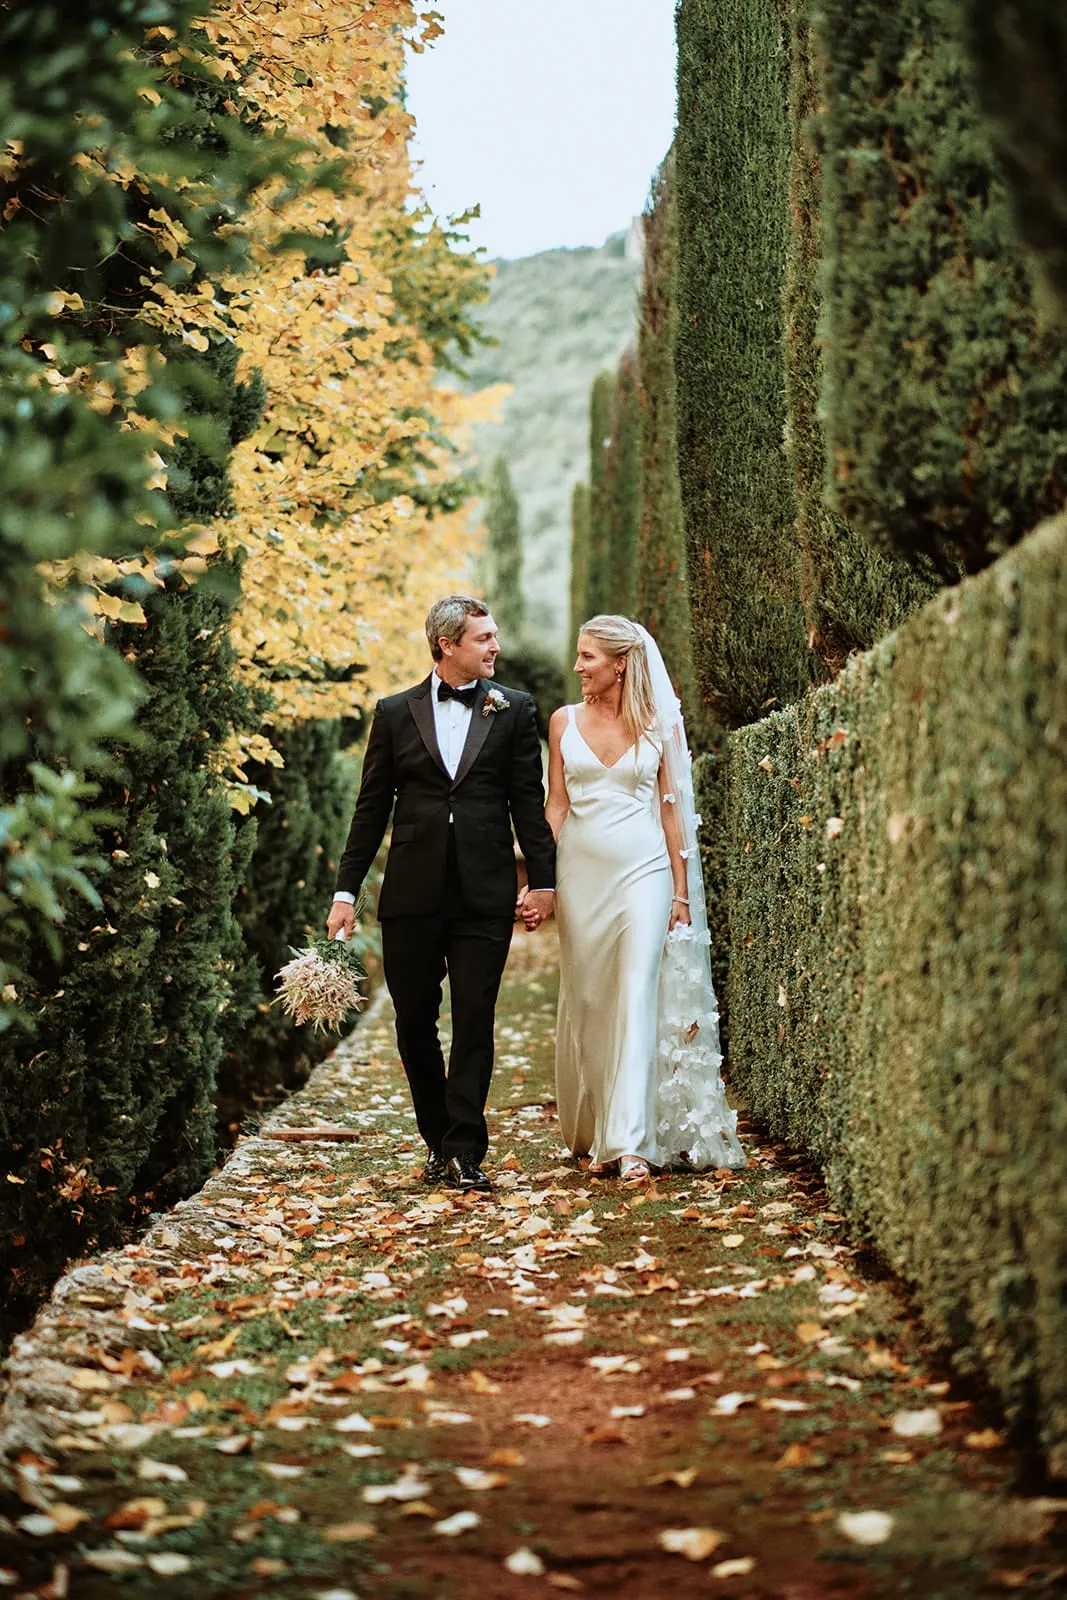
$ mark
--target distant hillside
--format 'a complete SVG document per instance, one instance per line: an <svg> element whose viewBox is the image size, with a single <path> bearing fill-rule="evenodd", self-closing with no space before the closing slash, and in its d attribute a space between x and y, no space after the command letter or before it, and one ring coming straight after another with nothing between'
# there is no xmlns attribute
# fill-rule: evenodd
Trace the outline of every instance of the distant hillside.
<svg viewBox="0 0 1067 1600"><path fill-rule="evenodd" d="M468 387L479 388L502 381L514 386L499 423L476 430L478 460L487 463L496 452L505 454L520 501L525 541L524 584L529 632L543 631L546 645L566 651L569 523L569 501L573 484L588 473L588 400L591 381L603 367L614 366L622 349L635 338L640 265L625 255L625 234L618 234L600 248L562 249L498 263L490 299L481 317L482 325L500 343L478 351L471 364Z"/></svg>

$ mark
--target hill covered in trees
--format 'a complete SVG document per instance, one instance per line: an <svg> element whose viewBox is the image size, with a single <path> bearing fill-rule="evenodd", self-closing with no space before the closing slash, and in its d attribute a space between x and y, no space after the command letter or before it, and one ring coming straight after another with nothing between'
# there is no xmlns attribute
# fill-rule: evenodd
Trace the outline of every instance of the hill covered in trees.
<svg viewBox="0 0 1067 1600"><path fill-rule="evenodd" d="M468 387L475 390L499 382L514 386L497 423L480 425L475 435L479 463L484 469L498 452L506 458L520 502L524 537L524 587L527 628L553 649L569 650L567 597L570 500L573 485L588 469L588 388L599 369L615 365L622 350L635 336L640 264L625 254L625 234L619 233L597 248L557 249L518 259L497 261L489 301L479 314L479 325L499 342L479 349L468 363Z"/></svg>

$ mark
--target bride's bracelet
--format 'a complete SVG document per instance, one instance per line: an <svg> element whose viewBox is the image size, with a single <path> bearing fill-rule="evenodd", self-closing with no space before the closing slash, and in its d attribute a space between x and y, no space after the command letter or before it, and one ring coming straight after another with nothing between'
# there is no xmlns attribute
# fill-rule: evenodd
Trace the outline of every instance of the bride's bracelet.
<svg viewBox="0 0 1067 1600"><path fill-rule="evenodd" d="M680 903L685 905L689 905L689 900L685 897L676 895L672 897L672 903Z"/></svg>

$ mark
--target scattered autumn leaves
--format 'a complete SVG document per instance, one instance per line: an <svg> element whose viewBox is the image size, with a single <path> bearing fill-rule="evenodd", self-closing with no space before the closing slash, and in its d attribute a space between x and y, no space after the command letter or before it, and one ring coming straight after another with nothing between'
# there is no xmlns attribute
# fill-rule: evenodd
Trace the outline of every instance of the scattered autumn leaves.
<svg viewBox="0 0 1067 1600"><path fill-rule="evenodd" d="M512 1069L498 1080L497 1193L491 1201L421 1187L418 1151L384 1016L366 1023L271 1124L348 1126L348 1142L243 1140L222 1176L133 1247L77 1271L12 1361L22 1440L13 1455L22 1561L148 1584L225 1568L234 1583L300 1573L324 1593L366 1567L383 1594L399 1562L409 1582L447 1570L466 1592L584 1591L622 1580L689 1593L757 1591L871 1552L914 1584L933 1572L944 1596L972 1594L976 1559L1000 1588L1046 1586L1057 1569L1059 1502L1011 1496L1003 1436L923 1365L896 1301L862 1276L833 1213L801 1170L777 1166L754 1144L749 1172L668 1176L636 1193L594 1182L562 1157L547 1092L552 993L527 946L510 976L502 1008ZM937 1553L949 1525L975 1546L963 1575ZM41 1427L32 1449L25 1446L27 1407ZM49 1403L34 1389L47 1360ZM114 1474L114 1490L101 1491L101 1464Z"/></svg>

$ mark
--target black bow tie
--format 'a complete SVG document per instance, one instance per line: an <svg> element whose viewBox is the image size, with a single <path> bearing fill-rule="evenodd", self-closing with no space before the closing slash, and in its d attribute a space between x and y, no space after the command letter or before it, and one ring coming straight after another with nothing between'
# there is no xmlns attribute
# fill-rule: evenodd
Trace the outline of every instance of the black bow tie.
<svg viewBox="0 0 1067 1600"><path fill-rule="evenodd" d="M459 700L467 709L473 709L479 686L477 682L461 689L456 688L442 680L438 682L437 697L440 702L445 702L451 699Z"/></svg>

